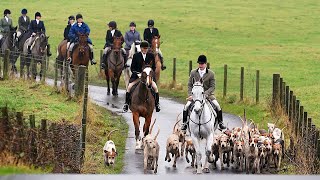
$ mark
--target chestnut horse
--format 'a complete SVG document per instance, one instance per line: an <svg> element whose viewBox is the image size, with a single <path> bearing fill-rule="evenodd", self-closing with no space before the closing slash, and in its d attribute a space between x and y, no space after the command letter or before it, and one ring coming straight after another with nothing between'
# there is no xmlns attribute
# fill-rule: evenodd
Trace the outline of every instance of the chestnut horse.
<svg viewBox="0 0 320 180"><path fill-rule="evenodd" d="M62 40L58 46L57 53L56 63L58 70L60 70L61 85L63 85L64 75L63 71L64 67L66 71L67 66L66 68L67 52L67 40Z"/></svg>
<svg viewBox="0 0 320 180"><path fill-rule="evenodd" d="M159 83L160 81L161 64L160 57L158 51L158 50L160 47L160 35L158 36L154 36L152 40L151 49L153 53L155 58L156 68L155 72L156 82Z"/></svg>
<svg viewBox="0 0 320 180"><path fill-rule="evenodd" d="M124 58L121 52L122 43L123 41L123 37L115 37L114 35L113 42L113 46L111 51L108 57L107 58L107 68L105 68L105 72L107 83L107 95L110 95L110 87L109 82L111 77L112 87L112 95L117 96L118 94L118 87L120 79L121 74L123 69L124 63Z"/></svg>
<svg viewBox="0 0 320 180"><path fill-rule="evenodd" d="M77 68L79 65L83 65L87 67L90 59L90 47L89 49L87 38L88 40L88 35L86 34L79 34L79 40L78 44L75 44L73 49L72 52L72 63L70 66L73 72L73 77L75 77Z"/></svg>
<svg viewBox="0 0 320 180"><path fill-rule="evenodd" d="M143 117L145 118L145 122L143 128L144 137L149 134L149 129L151 120L155 105L155 100L153 95L152 94L151 90L152 78L154 74L151 67L150 66L146 66L142 71L140 79L137 79L137 86L132 88L131 97L131 102L129 106L130 110L132 111L134 127L136 127L135 128L136 150L141 148L141 144L142 142L141 140L139 127L140 125L139 117Z"/></svg>

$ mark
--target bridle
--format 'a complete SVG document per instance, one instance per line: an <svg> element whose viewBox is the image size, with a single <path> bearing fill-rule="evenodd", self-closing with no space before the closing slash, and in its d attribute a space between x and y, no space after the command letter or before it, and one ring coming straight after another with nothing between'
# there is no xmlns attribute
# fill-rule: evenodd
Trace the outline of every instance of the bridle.
<svg viewBox="0 0 320 180"><path fill-rule="evenodd" d="M199 137L201 136L200 133L200 129L201 125L204 125L208 123L212 120L212 113L210 113L210 119L207 121L203 123L200 122L202 114L203 114L203 111L205 103L206 103L205 96L206 95L202 94L202 98L203 96L202 100L198 99L196 99L193 101L194 103L199 102L201 104L200 107L200 111L197 113L196 113L198 116L198 122L195 121L191 119L191 118L190 116L190 121L195 124L198 125L199 129ZM193 84L195 85L192 87L198 86L202 87L202 85ZM193 111L195 111L194 108ZM190 129L189 130L190 132Z"/></svg>

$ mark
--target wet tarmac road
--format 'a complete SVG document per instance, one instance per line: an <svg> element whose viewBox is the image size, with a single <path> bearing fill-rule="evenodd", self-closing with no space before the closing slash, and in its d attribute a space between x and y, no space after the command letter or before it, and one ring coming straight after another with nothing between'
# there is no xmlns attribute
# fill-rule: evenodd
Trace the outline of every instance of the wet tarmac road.
<svg viewBox="0 0 320 180"><path fill-rule="evenodd" d="M160 151L158 165L158 174L195 174L195 169L191 167L191 165L186 162L185 157L180 157L177 161L177 167L175 168L172 167L173 162L168 162L164 161L166 152L166 142L167 138L172 132L173 127L176 121L177 116L181 113L184 105L176 102L168 98L164 98L160 97L161 111L158 113L154 111L152 121L156 118L157 120L153 131L156 132L159 125L160 129L160 133L157 139L160 146ZM98 105L106 108L124 117L129 125L129 129L128 136L126 143L125 161L125 165L123 171L124 174L143 174L143 153L137 154L135 148L134 128L132 120L132 115L130 110L126 113L122 113L122 107L124 103L125 99L125 90L119 90L119 96L117 97L107 95L106 92L107 91L105 87L89 86L89 97ZM224 113L223 116L225 124L228 124L228 128L232 128L237 126L241 126L241 121L238 116L230 114ZM225 169L227 170L220 171L220 163L221 162L217 161L218 166L217 170L212 170L211 165L210 167L211 173L219 174L221 173L225 174L234 173L238 173L230 167ZM144 123L144 119L142 117L140 120L141 124L140 130L142 133L142 127ZM205 143L204 140L201 144L201 147L204 151ZM202 163L204 161L204 152L203 153Z"/></svg>

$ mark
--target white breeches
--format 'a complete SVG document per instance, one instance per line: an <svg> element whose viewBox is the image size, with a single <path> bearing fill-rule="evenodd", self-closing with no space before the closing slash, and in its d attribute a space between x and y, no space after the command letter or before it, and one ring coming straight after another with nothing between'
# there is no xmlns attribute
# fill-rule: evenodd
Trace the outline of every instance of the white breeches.
<svg viewBox="0 0 320 180"><path fill-rule="evenodd" d="M130 83L129 84L127 88L127 92L131 92L130 91L133 86L134 85L140 80L138 79ZM158 89L156 84L153 80L151 85L153 89L155 92L156 93L158 93Z"/></svg>
<svg viewBox="0 0 320 180"><path fill-rule="evenodd" d="M216 107L218 111L221 111L221 108L217 100L212 100L213 103ZM184 107L184 111L186 111L189 107L191 103L191 101L188 101Z"/></svg>

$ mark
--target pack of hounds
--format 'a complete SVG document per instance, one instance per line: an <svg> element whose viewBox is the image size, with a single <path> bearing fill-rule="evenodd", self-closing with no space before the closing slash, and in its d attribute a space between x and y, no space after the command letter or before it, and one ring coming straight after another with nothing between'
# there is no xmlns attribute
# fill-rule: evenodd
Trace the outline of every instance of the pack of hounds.
<svg viewBox="0 0 320 180"><path fill-rule="evenodd" d="M232 163L232 168L239 172L254 173L262 173L265 171L270 171L271 167L278 171L280 170L281 162L284 155L285 146L283 129L278 128L274 123L267 123L268 130L260 129L252 121L249 125L247 121L240 118L242 121L242 127L236 127L224 130L220 133L214 135L213 141L208 159L209 163L211 163L213 169L217 169L218 159L220 162L220 171L230 167ZM179 121L178 116L173 128L173 132L168 136L166 144L166 150L165 161L170 163L173 159L173 168L177 168L177 159L185 156L186 163L190 163L191 167L195 168L196 164L196 152L190 135L186 132L181 130L181 118ZM149 134L143 138L143 142L142 146L144 158L143 162L144 166L144 174L151 170L156 174L158 169L159 150L160 148L157 138L161 129L159 128L155 136L152 135L152 130L156 121L156 118L151 126ZM105 165L114 165L117 154L115 144L110 138L110 134L116 130L109 132L108 139L103 149Z"/></svg>

